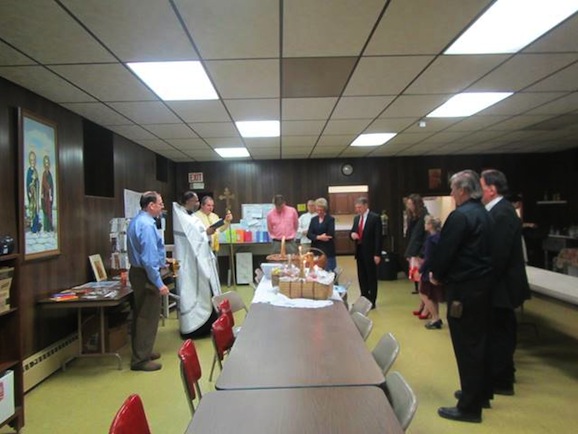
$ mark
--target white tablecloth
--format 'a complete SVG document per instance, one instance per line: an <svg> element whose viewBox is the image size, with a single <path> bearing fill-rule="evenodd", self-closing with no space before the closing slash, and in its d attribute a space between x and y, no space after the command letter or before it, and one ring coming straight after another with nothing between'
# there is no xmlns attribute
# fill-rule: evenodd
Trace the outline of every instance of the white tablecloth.
<svg viewBox="0 0 578 434"><path fill-rule="evenodd" d="M278 287L273 287L270 279L263 277L256 289L252 303L268 303L277 306L295 308L322 308L332 305L334 301L342 301L342 300L338 292L334 289L332 294L329 300L294 299L289 298L279 292Z"/></svg>

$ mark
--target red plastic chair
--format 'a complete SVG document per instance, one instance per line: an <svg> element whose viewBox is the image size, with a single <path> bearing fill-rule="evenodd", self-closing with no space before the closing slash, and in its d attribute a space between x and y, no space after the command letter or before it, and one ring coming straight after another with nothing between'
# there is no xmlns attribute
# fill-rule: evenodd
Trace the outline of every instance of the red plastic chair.
<svg viewBox="0 0 578 434"><path fill-rule="evenodd" d="M202 393L199 385L199 381L201 377L201 367L194 342L190 339L187 339L182 345L178 352L178 356L180 360L181 375L186 395L188 400L192 415L194 415L195 410L194 403L194 399L198 396L199 401L202 397Z"/></svg>
<svg viewBox="0 0 578 434"><path fill-rule="evenodd" d="M132 394L126 399L116 415L109 430L109 434L151 434L141 399L138 394Z"/></svg>
<svg viewBox="0 0 578 434"><path fill-rule="evenodd" d="M215 351L209 381L212 381L213 372L217 361L221 370L222 370L222 361L226 352L228 352L234 343L234 337L231 323L227 314L221 314L219 318L212 324L212 338Z"/></svg>
<svg viewBox="0 0 578 434"><path fill-rule="evenodd" d="M234 316L231 308L230 301L227 299L223 299L219 304L218 309L220 314L226 314L229 318L231 325L231 327L234 327L235 323Z"/></svg>

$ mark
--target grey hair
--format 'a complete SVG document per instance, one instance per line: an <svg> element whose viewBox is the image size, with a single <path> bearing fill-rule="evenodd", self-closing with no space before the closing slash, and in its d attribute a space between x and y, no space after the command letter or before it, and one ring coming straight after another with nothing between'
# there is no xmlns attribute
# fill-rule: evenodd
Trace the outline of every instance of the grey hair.
<svg viewBox="0 0 578 434"><path fill-rule="evenodd" d="M475 171L467 169L454 174L450 179L450 186L462 189L469 194L470 198L475 199L480 199L483 195L480 183L480 179L478 175Z"/></svg>
<svg viewBox="0 0 578 434"><path fill-rule="evenodd" d="M355 200L355 204L367 205L368 204L368 200L367 197L360 197Z"/></svg>
<svg viewBox="0 0 578 434"><path fill-rule="evenodd" d="M434 217L428 214L425 218L425 222L426 224L430 224L432 227L436 232L440 232L442 225L441 220L438 218Z"/></svg>
<svg viewBox="0 0 578 434"><path fill-rule="evenodd" d="M326 211L328 208L328 201L324 198L322 197L315 200L315 205L324 208Z"/></svg>

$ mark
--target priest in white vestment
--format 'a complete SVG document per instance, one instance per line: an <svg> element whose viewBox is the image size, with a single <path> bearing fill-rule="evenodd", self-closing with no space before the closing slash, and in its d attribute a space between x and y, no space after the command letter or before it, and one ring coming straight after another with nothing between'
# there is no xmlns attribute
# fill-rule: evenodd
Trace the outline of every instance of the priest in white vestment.
<svg viewBox="0 0 578 434"><path fill-rule="evenodd" d="M205 227L199 219L188 212L186 208L177 203L173 203L174 257L180 261L180 268L176 282L177 293L180 297L178 304L180 314L179 318L181 335L185 338L195 337L208 334L212 323L216 316L212 303L212 296L220 293L220 283L216 263L216 258L211 249Z"/></svg>

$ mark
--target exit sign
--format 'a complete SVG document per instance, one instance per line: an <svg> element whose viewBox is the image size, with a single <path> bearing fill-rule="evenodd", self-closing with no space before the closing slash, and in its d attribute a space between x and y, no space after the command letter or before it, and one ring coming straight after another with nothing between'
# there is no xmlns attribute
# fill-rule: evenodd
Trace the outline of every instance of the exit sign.
<svg viewBox="0 0 578 434"><path fill-rule="evenodd" d="M200 182L200 183L204 182L203 172L190 172L192 173L188 173L188 182L191 183L195 183Z"/></svg>

